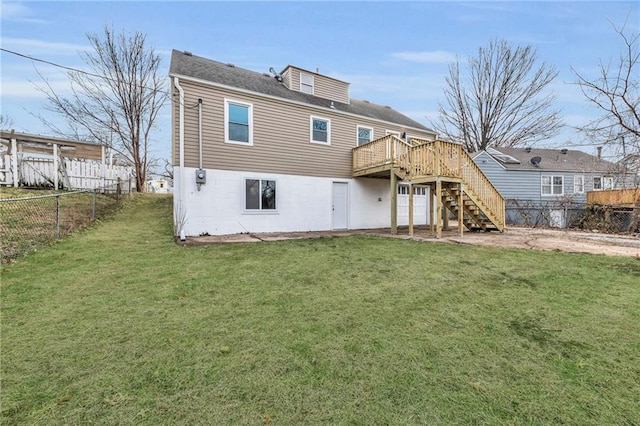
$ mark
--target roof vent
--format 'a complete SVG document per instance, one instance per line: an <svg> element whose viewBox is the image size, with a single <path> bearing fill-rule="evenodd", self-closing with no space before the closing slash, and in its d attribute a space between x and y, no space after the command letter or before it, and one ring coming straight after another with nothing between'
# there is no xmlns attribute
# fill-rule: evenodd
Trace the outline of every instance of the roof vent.
<svg viewBox="0 0 640 426"><path fill-rule="evenodd" d="M530 153L532 148L530 147L525 147L525 151L526 153Z"/></svg>
<svg viewBox="0 0 640 426"><path fill-rule="evenodd" d="M271 66L269 70L273 75L274 77L277 81L282 82L283 80L283 78L281 74L276 72L274 68L272 67Z"/></svg>
<svg viewBox="0 0 640 426"><path fill-rule="evenodd" d="M387 105L385 105L385 108L390 109L391 109L391 107Z"/></svg>
<svg viewBox="0 0 640 426"><path fill-rule="evenodd" d="M231 63L227 63L227 66L230 67L234 68L235 66L235 64Z"/></svg>
<svg viewBox="0 0 640 426"><path fill-rule="evenodd" d="M369 104L367 103L371 103L367 100L363 100L363 102Z"/></svg>
<svg viewBox="0 0 640 426"><path fill-rule="evenodd" d="M566 155L568 151L568 149L563 149L559 152L561 152L561 154Z"/></svg>
<svg viewBox="0 0 640 426"><path fill-rule="evenodd" d="M192 52L188 51L184 51L184 55L188 56L192 56L193 55Z"/></svg>
<svg viewBox="0 0 640 426"><path fill-rule="evenodd" d="M263 73L262 75L266 77L271 77L271 75L267 73Z"/></svg>
<svg viewBox="0 0 640 426"><path fill-rule="evenodd" d="M530 159L530 162L533 166L538 167L542 160L543 159L539 156L535 156Z"/></svg>

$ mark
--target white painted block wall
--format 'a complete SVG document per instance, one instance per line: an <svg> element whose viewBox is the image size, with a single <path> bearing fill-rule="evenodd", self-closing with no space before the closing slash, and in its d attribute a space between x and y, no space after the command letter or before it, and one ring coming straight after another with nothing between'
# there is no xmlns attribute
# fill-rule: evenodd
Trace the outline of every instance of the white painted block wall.
<svg viewBox="0 0 640 426"><path fill-rule="evenodd" d="M360 229L390 227L390 181L383 179L339 179L302 176L207 169L207 182L198 190L195 181L195 168L185 168L183 189L180 181L181 177L179 167L175 167L174 208L177 221L183 223L186 235L195 236L204 234L217 235L264 232L286 232L330 230L332 226L332 200L333 182L347 182L349 204L348 229ZM247 178L276 180L277 208L277 212L248 212L244 210L245 194L244 182ZM180 208L183 202L187 209Z"/></svg>

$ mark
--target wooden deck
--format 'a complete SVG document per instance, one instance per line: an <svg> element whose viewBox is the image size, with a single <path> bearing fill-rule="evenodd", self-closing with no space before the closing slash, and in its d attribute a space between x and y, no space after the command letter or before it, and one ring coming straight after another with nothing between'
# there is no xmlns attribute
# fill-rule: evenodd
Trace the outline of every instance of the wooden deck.
<svg viewBox="0 0 640 426"><path fill-rule="evenodd" d="M502 232L505 226L505 206L504 199L460 144L450 142L415 139L406 142L393 135L389 135L353 149L353 177L391 178L391 190L395 193L396 178L416 184L425 184L430 186L438 204L444 206L458 217L462 233L462 224L471 230L481 229L486 230L496 229ZM394 218L395 198L392 193L392 228L394 228ZM441 221L438 221L437 233L441 233ZM410 230L412 227L412 218L410 213ZM408 199L412 202L412 190Z"/></svg>
<svg viewBox="0 0 640 426"><path fill-rule="evenodd" d="M630 189L617 189L593 191L587 191L587 204L596 204L617 206L624 207L631 207L635 206L640 198L640 188L634 188Z"/></svg>

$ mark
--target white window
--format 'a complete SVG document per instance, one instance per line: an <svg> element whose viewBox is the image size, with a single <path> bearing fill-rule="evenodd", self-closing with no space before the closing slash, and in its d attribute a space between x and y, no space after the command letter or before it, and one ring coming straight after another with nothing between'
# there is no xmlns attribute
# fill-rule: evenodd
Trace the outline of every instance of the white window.
<svg viewBox="0 0 640 426"><path fill-rule="evenodd" d="M613 189L613 177L604 177L603 180L603 187L605 190L609 189Z"/></svg>
<svg viewBox="0 0 640 426"><path fill-rule="evenodd" d="M580 175L575 175L574 178L574 193L580 194L584 193L584 176Z"/></svg>
<svg viewBox="0 0 640 426"><path fill-rule="evenodd" d="M357 126L357 145L359 146L367 143L373 140L373 128L361 126Z"/></svg>
<svg viewBox="0 0 640 426"><path fill-rule="evenodd" d="M314 94L314 77L311 75L309 75L301 73L300 76L300 91L304 93L313 94Z"/></svg>
<svg viewBox="0 0 640 426"><path fill-rule="evenodd" d="M256 179L245 179L245 210L250 211L276 211L276 180Z"/></svg>
<svg viewBox="0 0 640 426"><path fill-rule="evenodd" d="M310 135L312 143L317 143L329 145L331 141L331 125L330 120L318 117L311 116L310 119L311 134Z"/></svg>
<svg viewBox="0 0 640 426"><path fill-rule="evenodd" d="M225 142L230 143L246 145L253 145L253 108L252 104L226 99L225 100Z"/></svg>
<svg viewBox="0 0 640 426"><path fill-rule="evenodd" d="M543 175L541 178L541 193L544 197L544 195L563 195L563 176L557 176Z"/></svg>

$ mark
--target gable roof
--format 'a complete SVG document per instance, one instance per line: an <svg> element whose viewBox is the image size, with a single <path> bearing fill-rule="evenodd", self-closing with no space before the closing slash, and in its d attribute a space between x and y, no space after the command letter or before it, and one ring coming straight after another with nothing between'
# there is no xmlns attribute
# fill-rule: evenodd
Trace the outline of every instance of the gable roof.
<svg viewBox="0 0 640 426"><path fill-rule="evenodd" d="M500 147L498 148L487 148L486 153L494 159L507 170L561 171L572 172L603 172L614 173L619 171L619 167L613 163L583 152L578 150L543 149L539 148L510 148ZM537 167L531 163L531 159L538 156L540 160Z"/></svg>
<svg viewBox="0 0 640 426"><path fill-rule="evenodd" d="M169 76L187 77L236 88L318 107L329 108L348 113L435 133L434 131L391 108L366 101L351 98L349 104L333 101L308 94L288 89L271 75L260 73L179 51L173 49L171 60Z"/></svg>

